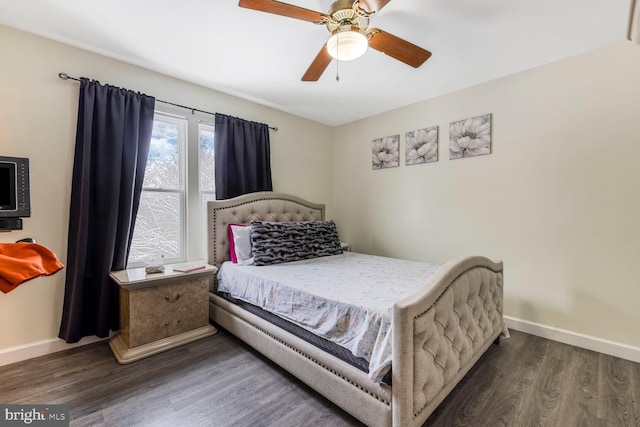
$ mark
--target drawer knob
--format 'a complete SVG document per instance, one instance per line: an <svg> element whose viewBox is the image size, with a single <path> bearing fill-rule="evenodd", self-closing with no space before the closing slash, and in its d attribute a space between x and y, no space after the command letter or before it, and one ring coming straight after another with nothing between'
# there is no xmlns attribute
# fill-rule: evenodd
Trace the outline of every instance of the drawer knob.
<svg viewBox="0 0 640 427"><path fill-rule="evenodd" d="M169 326L169 322L165 322L164 326Z"/></svg>
<svg viewBox="0 0 640 427"><path fill-rule="evenodd" d="M177 293L179 294L176 294L175 298L171 298L169 295L165 296L165 300L172 303L178 301L179 297L180 299L181 294Z"/></svg>

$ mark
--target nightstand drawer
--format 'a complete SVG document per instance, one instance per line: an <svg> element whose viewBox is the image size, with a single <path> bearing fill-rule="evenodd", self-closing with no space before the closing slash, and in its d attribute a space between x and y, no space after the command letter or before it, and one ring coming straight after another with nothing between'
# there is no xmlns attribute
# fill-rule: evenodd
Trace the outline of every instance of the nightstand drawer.
<svg viewBox="0 0 640 427"><path fill-rule="evenodd" d="M208 305L201 302L208 300L208 278L198 278L178 283L169 284L158 287L152 287L134 290L122 290L121 296L123 304L128 306L128 320L121 318L122 328L127 329L128 341L129 347L134 347L204 326L208 324Z"/></svg>

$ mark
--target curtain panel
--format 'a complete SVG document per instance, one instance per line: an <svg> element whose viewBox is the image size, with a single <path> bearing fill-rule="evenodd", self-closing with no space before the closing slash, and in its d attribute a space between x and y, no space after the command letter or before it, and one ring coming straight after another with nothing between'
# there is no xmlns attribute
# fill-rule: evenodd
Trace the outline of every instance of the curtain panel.
<svg viewBox="0 0 640 427"><path fill-rule="evenodd" d="M272 191L272 183L270 161L270 145L268 125L249 121L238 118L216 113L215 120L214 141L215 163L215 183L216 199L221 200L235 197L243 194L260 191Z"/></svg>
<svg viewBox="0 0 640 427"><path fill-rule="evenodd" d="M630 11L628 26L628 33L627 35L628 39L640 45L640 0L631 0Z"/></svg>
<svg viewBox="0 0 640 427"><path fill-rule="evenodd" d="M81 78L75 152L72 180L64 305L59 337L72 344L85 336L107 337L110 331L119 329L119 289L109 278L110 271L125 269L138 208L153 125L155 98Z"/></svg>

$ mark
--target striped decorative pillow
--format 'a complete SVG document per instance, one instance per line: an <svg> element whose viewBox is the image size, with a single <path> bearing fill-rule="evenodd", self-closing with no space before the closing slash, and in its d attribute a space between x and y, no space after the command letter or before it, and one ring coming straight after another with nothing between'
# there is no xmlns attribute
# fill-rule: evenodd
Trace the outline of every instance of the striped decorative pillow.
<svg viewBox="0 0 640 427"><path fill-rule="evenodd" d="M255 265L267 265L340 254L343 252L341 246L335 222L330 221L280 222L252 221L250 227L252 250Z"/></svg>

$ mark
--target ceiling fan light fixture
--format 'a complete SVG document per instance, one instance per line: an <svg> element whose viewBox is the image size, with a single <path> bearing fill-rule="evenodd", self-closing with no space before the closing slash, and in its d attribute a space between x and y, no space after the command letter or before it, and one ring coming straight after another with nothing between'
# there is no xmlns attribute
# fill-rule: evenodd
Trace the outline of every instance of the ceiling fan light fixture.
<svg viewBox="0 0 640 427"><path fill-rule="evenodd" d="M337 28L327 42L327 50L330 56L340 61L350 61L361 57L368 50L368 38L365 32L357 27L347 26Z"/></svg>

